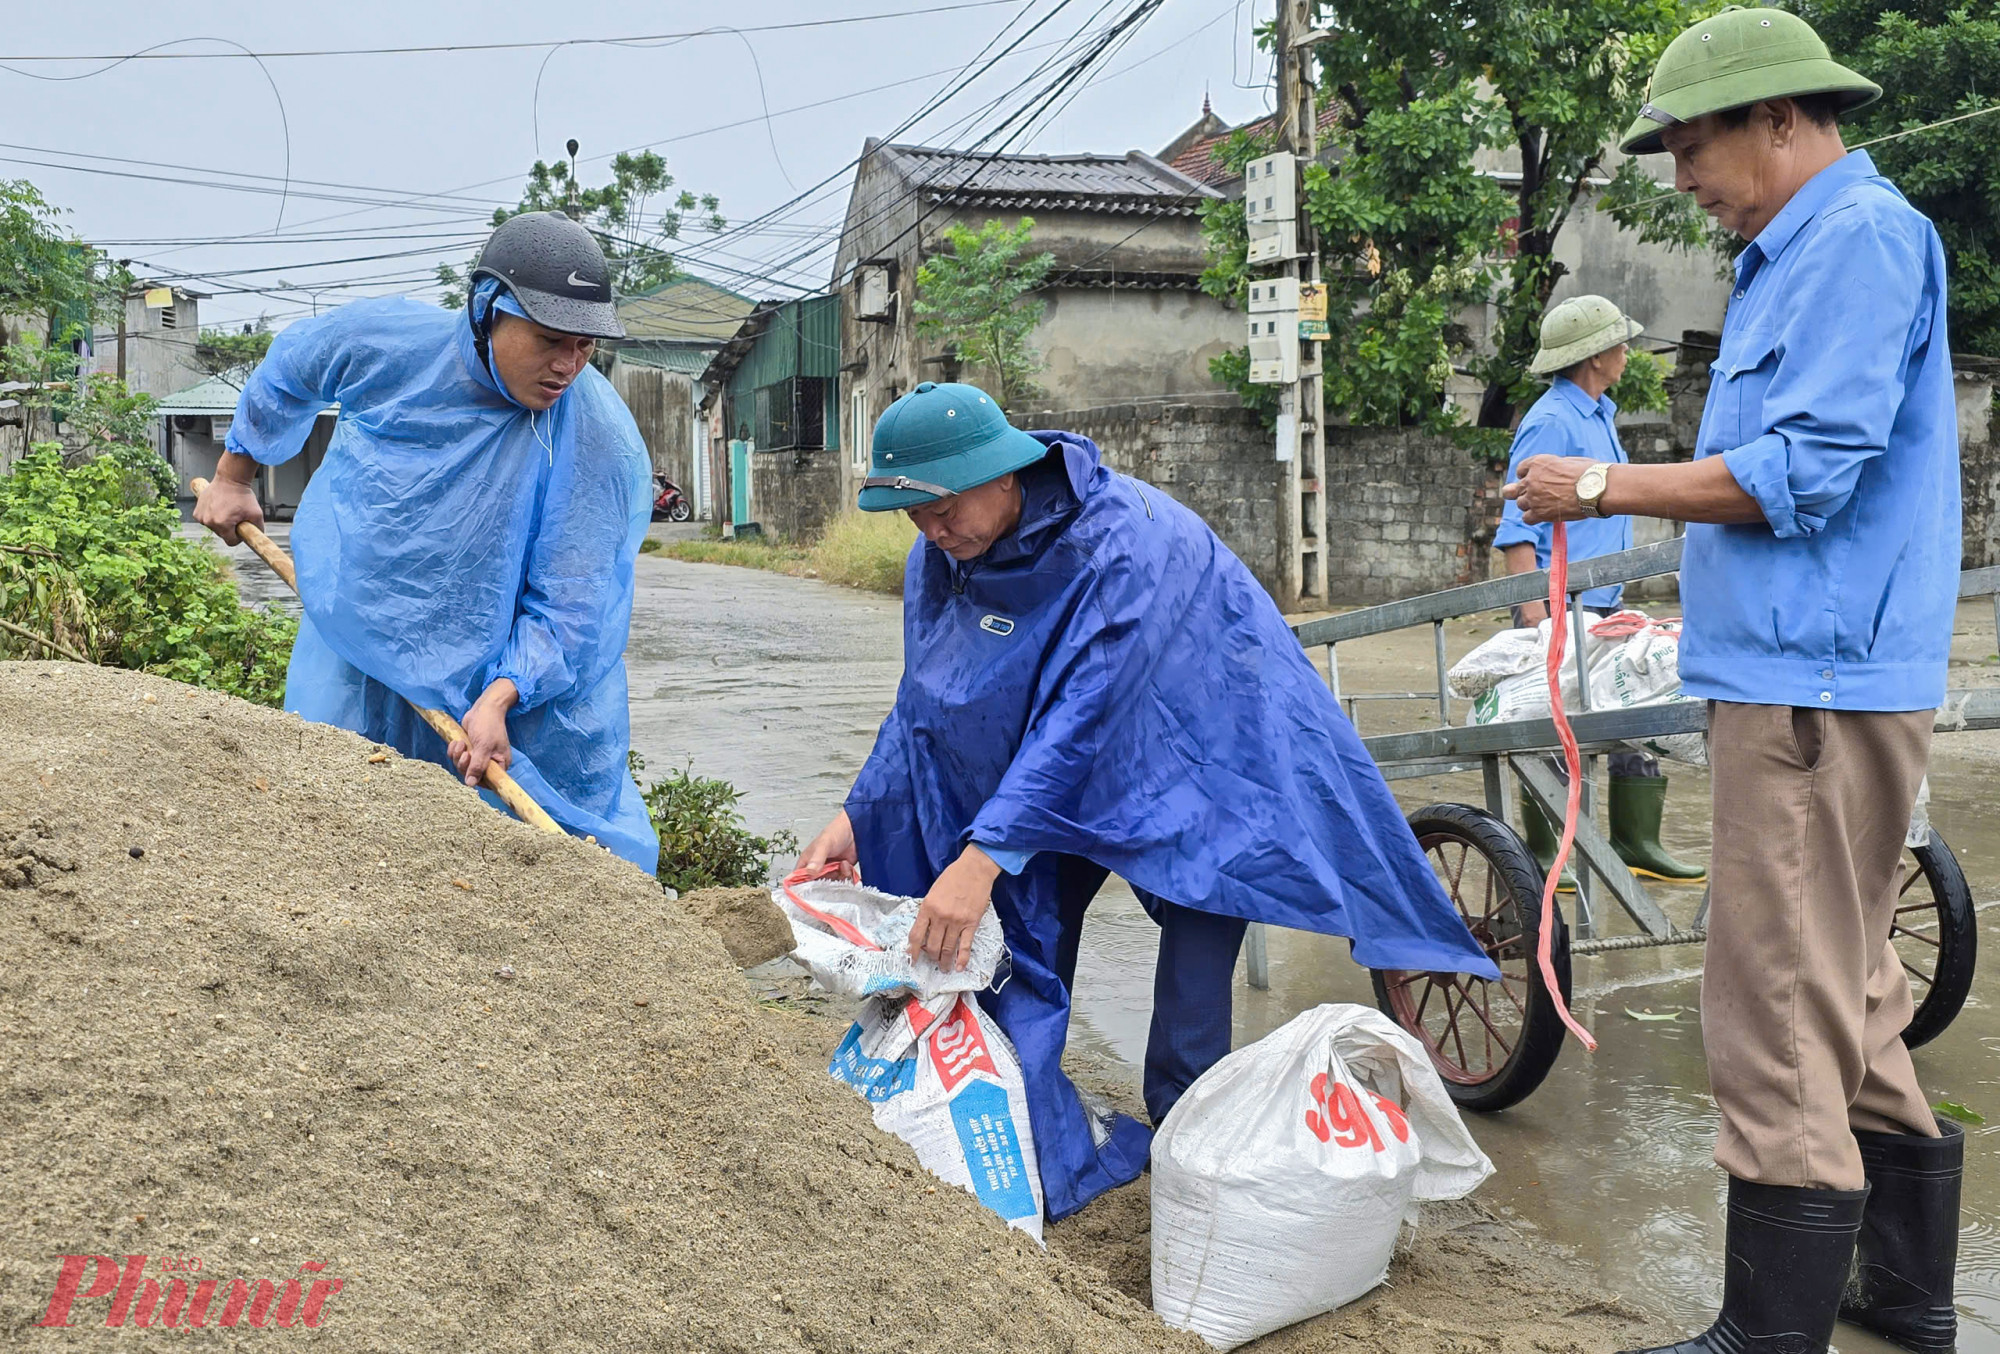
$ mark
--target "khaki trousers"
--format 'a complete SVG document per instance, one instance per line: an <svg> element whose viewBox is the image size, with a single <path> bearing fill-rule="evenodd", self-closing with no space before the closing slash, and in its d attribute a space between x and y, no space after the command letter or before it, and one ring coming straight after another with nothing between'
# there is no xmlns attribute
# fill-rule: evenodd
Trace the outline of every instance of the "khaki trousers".
<svg viewBox="0 0 2000 1354"><path fill-rule="evenodd" d="M1715 1158L1732 1176L1762 1184L1855 1191L1866 1183L1852 1129L1936 1135L1935 1121L1900 1036L1914 1010L1908 981L1890 941L1906 827L1927 762L1934 712L1880 713L1711 702L1709 743L1713 789L1712 895L1702 994L1702 1027L1712 1091L1722 1118Z"/></svg>

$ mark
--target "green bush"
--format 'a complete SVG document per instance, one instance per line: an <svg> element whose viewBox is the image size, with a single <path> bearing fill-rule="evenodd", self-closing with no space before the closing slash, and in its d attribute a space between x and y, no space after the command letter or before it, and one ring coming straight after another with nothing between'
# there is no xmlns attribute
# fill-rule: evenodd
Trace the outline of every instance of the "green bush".
<svg viewBox="0 0 2000 1354"><path fill-rule="evenodd" d="M776 856L793 854L800 848L796 834L784 829L767 838L748 833L735 807L742 795L726 781L693 775L691 764L647 785L642 776L646 763L636 751L628 753L628 764L642 795L661 845L657 877L662 885L683 892L706 887L756 886L768 883Z"/></svg>
<svg viewBox="0 0 2000 1354"><path fill-rule="evenodd" d="M173 471L148 449L119 445L78 464L69 464L57 444L39 444L0 480L0 618L101 664L146 671L271 706L279 705L297 622L283 616L242 606L222 560L204 547L179 535ZM14 630L0 628L0 657L50 657L47 648Z"/></svg>

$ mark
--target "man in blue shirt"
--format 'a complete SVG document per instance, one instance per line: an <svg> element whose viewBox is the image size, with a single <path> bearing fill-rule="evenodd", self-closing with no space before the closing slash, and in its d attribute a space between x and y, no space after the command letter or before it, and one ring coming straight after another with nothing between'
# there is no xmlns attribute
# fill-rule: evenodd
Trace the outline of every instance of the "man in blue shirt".
<svg viewBox="0 0 2000 1354"><path fill-rule="evenodd" d="M1508 480L1517 481L1521 465L1533 456L1584 457L1614 465L1628 462L1615 428L1616 404L1606 393L1625 372L1629 341L1644 331L1603 296L1582 295L1556 305L1543 320L1540 347L1528 370L1532 376L1554 375L1549 389L1523 417L1511 448ZM1650 878L1699 883L1706 871L1673 858L1659 843L1667 784L1654 757L1635 750L1611 755L1608 813L1613 847L1629 868ZM1527 524L1517 502L1507 501L1494 540L1513 575L1549 566L1553 529L1548 523ZM1568 530L1569 557L1574 562L1632 548L1632 522L1627 515L1582 520ZM1545 871L1551 868L1558 844L1556 828L1534 805L1524 803L1522 820L1528 843ZM1619 608L1623 585L1610 585L1580 594L1583 608L1603 616ZM1514 607L1515 625L1531 628L1547 617L1547 604L1535 601ZM1559 887L1572 891L1575 883L1566 873Z"/></svg>
<svg viewBox="0 0 2000 1354"><path fill-rule="evenodd" d="M1722 1124L1715 1156L1729 1174L1728 1255L1721 1315L1707 1333L1672 1349L1690 1354L1825 1350L1837 1314L1914 1351L1954 1349L1953 1282L1964 1137L1932 1114L1900 1037L1913 1009L1907 981L1890 944L1902 844L1944 687L1960 558L1959 470L1941 241L1929 222L1839 136L1837 114L1880 96L1876 85L1834 62L1806 21L1775 9L1730 9L1692 26L1664 52L1622 150L1673 154L1677 187L1748 243L1736 262L1734 287L1692 464L1610 467L1582 458L1535 458L1514 491L1531 523L1637 511L1689 521L1682 577L1687 612L1680 670L1688 693L1709 699L1714 802L1713 895L1703 995L1703 1040Z"/></svg>

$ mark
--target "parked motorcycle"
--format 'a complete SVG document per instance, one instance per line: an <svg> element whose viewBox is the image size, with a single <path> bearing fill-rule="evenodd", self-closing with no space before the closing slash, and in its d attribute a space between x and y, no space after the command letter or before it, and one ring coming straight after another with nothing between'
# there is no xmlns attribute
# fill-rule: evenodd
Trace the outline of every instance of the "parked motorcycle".
<svg viewBox="0 0 2000 1354"><path fill-rule="evenodd" d="M656 473L653 478L656 495L652 511L652 521L686 522L692 517L692 506L680 488L665 476Z"/></svg>

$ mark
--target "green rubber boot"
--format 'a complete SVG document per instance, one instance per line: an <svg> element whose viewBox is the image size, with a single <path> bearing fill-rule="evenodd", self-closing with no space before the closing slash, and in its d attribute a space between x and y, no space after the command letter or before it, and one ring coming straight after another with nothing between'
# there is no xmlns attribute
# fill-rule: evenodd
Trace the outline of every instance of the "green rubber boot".
<svg viewBox="0 0 2000 1354"><path fill-rule="evenodd" d="M1674 883L1697 883L1707 879L1706 867L1687 864L1670 855L1658 841L1668 783L1665 777L1610 777L1609 807L1610 841L1617 855L1636 875Z"/></svg>
<svg viewBox="0 0 2000 1354"><path fill-rule="evenodd" d="M1560 838L1559 831L1532 802L1524 798L1521 807L1524 840L1535 857L1545 876L1554 861ZM1575 893L1576 885L1573 875L1566 870L1558 881L1557 892L1562 893Z"/></svg>

